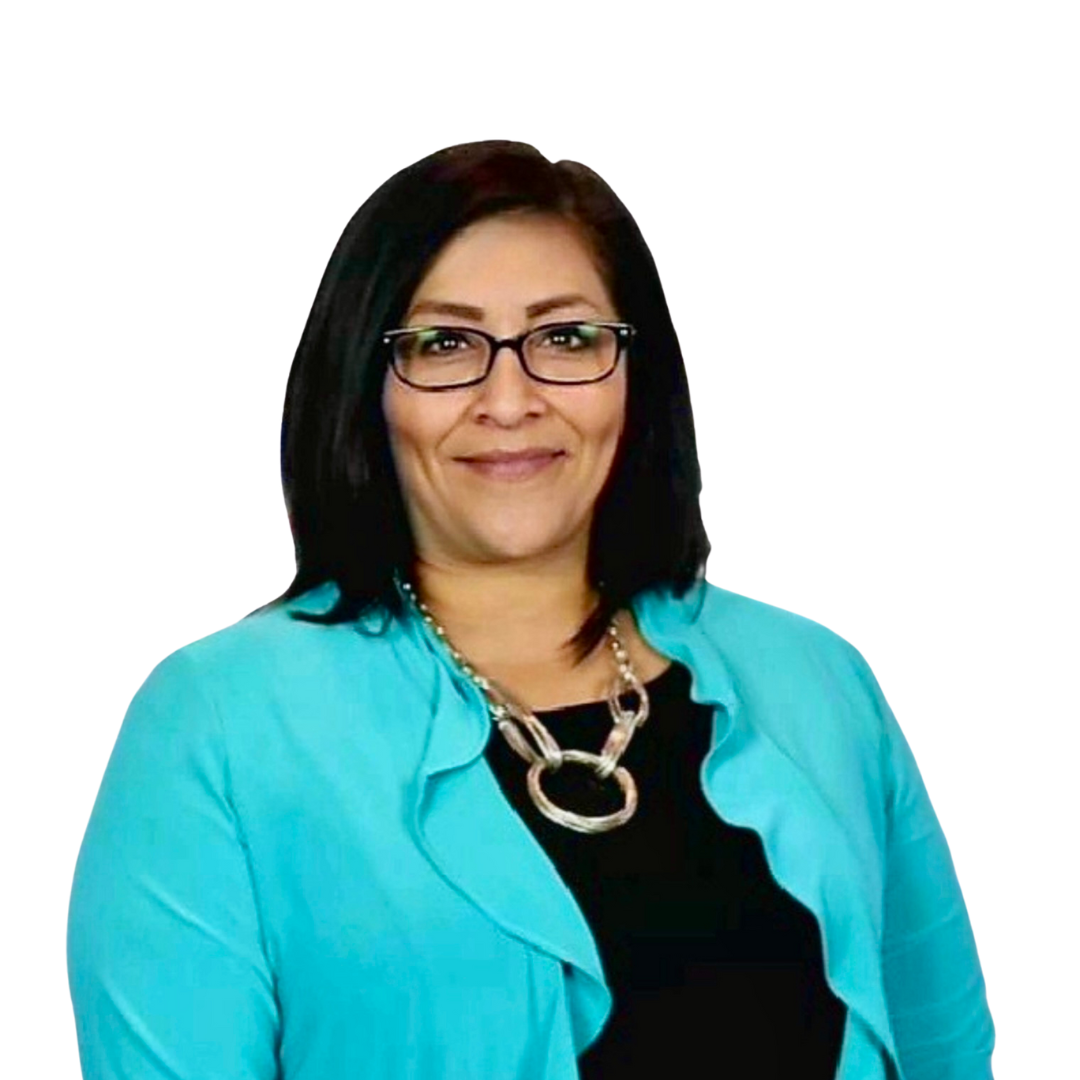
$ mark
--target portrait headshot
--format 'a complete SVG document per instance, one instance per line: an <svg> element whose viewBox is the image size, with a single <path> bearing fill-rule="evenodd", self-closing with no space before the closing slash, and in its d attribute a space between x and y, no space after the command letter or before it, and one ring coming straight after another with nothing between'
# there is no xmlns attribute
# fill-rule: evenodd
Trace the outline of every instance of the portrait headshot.
<svg viewBox="0 0 1080 1080"><path fill-rule="evenodd" d="M281 597L236 623L174 652L154 668L129 708L80 850L69 919L69 972L85 1071L99 1075L108 1061L156 1057L146 1027L189 1075L209 1075L225 1059L235 1075L402 1076L615 1076L662 1068L675 1044L684 1063L707 1061L718 1041L744 1076L863 1077L927 1053L988 1062L994 1036L975 944L947 847L911 752L870 669L856 650L823 626L709 583L693 416L679 344L650 252L632 217L603 179L582 163L551 162L526 143L487 141L449 147L392 176L356 212L331 255L288 377L280 459L298 572ZM127 1006L139 1026L102 1023Z"/></svg>
<svg viewBox="0 0 1080 1080"><path fill-rule="evenodd" d="M404 15L387 15L378 59L349 51L355 15L315 31L276 18L223 20L216 45L204 42L202 15L174 28L154 19L78 95L37 107L84 136L85 188L66 205L54 175L19 180L34 228L14 232L27 280L56 281L56 251L66 259L62 290L20 285L18 401L57 401L62 433L45 440L29 410L11 418L21 446L43 444L24 498L35 533L13 530L30 614L12 669L28 723L17 728L8 820L20 867L10 921L27 929L13 955L28 1009L15 1049L18 1072L99 1080L606 1080L701 1073L743 1080L982 1080L1048 1070L1065 1050L1067 984L1054 974L1065 955L1067 756L1049 722L1070 664L1071 488L1075 457L1063 368L1077 337L1066 296L1070 159L1037 115L1000 109L1016 86L995 62L1010 47L1046 74L1023 101L1046 102L1065 53L1048 25L948 12L905 19L791 9L779 20L722 12L718 51L643 22L626 32L588 13L574 40L544 26L529 47L487 24L473 39L444 12L415 41ZM1036 949L1009 926L1035 923ZM1032 832L1018 806L1049 824Z"/></svg>

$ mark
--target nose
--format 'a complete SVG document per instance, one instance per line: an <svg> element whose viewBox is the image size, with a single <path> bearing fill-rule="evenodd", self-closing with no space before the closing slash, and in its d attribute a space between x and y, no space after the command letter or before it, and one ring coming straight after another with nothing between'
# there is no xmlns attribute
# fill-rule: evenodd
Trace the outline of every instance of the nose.
<svg viewBox="0 0 1080 1080"><path fill-rule="evenodd" d="M546 406L539 384L527 375L519 358L510 346L504 344L494 356L492 367L486 379L479 387L479 394L475 404L476 418L488 418L501 426L514 426L530 415L540 415Z"/></svg>

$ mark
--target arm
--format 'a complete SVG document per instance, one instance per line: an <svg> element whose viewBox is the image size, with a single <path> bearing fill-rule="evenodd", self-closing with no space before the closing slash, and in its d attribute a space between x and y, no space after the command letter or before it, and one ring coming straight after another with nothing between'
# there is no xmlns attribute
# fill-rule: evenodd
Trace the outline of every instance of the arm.
<svg viewBox="0 0 1080 1080"><path fill-rule="evenodd" d="M196 667L183 653L173 653L151 672L129 707L100 788L77 861L68 915L68 969L83 1075L88 1080L272 1080L276 1075L277 1008L272 973L266 960L246 853L228 788L228 769L220 720L200 684Z"/></svg>
<svg viewBox="0 0 1080 1080"><path fill-rule="evenodd" d="M887 805L886 889L883 961L886 996L905 1080L991 1080L991 1054L994 1044L994 1030L974 938L948 847L910 747L875 681L871 683L884 723L883 744Z"/></svg>

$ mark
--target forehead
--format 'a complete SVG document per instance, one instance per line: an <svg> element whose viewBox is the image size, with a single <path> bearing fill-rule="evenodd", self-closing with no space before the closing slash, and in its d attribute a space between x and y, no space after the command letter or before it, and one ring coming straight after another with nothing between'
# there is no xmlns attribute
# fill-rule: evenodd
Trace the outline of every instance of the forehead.
<svg viewBox="0 0 1080 1080"><path fill-rule="evenodd" d="M422 300L454 301L479 306L528 303L555 294L580 293L598 307L612 307L594 249L578 226L560 217L532 212L502 214L472 223L451 238L437 254L413 295L412 304Z"/></svg>

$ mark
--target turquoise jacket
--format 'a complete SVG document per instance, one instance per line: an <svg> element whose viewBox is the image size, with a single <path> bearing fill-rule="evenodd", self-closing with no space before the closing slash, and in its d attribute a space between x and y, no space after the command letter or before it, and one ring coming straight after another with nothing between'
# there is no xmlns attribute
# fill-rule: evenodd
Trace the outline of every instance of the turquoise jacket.
<svg viewBox="0 0 1080 1080"><path fill-rule="evenodd" d="M573 1080L577 1057L602 1031L613 1005L597 948L575 900L497 785L482 753L492 730L483 699L418 616L391 621L382 634L371 618L330 628L292 620L282 608L251 616L174 652L154 668L131 702L103 779L76 865L68 922L68 969L84 1078L88 1080L405 1080ZM819 920L828 982L848 1011L838 1076L845 1080L986 1080L995 1035L972 932L947 846L912 754L866 662L846 640L808 620L701 582L681 599L663 591L643 594L633 604L638 626L652 647L690 668L693 699L714 706L713 744L699 771L705 797L724 820L759 832L772 873ZM336 592L328 583L289 605L324 611Z"/></svg>

